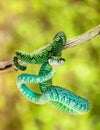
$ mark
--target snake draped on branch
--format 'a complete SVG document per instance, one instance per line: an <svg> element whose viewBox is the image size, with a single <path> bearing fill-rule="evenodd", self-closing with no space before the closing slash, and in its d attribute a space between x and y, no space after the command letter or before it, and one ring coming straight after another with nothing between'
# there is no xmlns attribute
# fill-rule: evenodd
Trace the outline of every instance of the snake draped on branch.
<svg viewBox="0 0 100 130"><path fill-rule="evenodd" d="M59 86L54 86L52 82L52 78L55 74L57 70L65 61L61 56L62 54L62 50L65 46L66 40L66 35L62 32L60 32L56 34L51 44L47 48L42 51L38 51L33 53L28 53L20 51L18 51L17 50L16 55L14 58L14 63L18 69L22 70L22 71L26 70L26 66L22 65L19 64L18 60L20 60L28 64L42 64L38 75L28 74L22 74L18 76L17 82L17 86L20 92L27 98L32 102L38 104L44 104L48 102L50 103L60 110L74 114L81 114L88 111L90 107L88 100L77 95L70 91ZM39 94L37 93L28 88L26 84L24 83L38 83L41 91L43 93Z"/></svg>

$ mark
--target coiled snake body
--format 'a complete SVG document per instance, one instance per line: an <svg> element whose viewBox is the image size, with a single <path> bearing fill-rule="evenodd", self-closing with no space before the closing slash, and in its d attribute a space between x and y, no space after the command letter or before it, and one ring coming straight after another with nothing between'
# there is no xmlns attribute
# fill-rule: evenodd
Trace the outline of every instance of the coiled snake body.
<svg viewBox="0 0 100 130"><path fill-rule="evenodd" d="M41 69L40 67L39 75L26 74L22 74L18 76L17 82L17 86L21 93L27 98L31 101L37 104L43 104L48 102L55 106L57 108L63 111L68 112L73 114L77 113L80 114L85 112L89 110L89 104L88 100L81 97L68 90L58 86L53 86L52 83L52 78L56 72L59 67L60 66L64 63L64 59L62 58L61 57L61 52L65 45L66 41L66 37L64 33L62 32L56 34L51 45L45 50L44 50L41 52L37 52L34 54L30 54L22 52L16 52L16 57L14 57L14 62L17 68L22 69L20 70L25 70L26 68L25 66L21 66L18 62L18 58L19 59L27 63L34 64L42 64ZM40 94L36 93L28 88L25 83L38 83L40 87L42 94Z"/></svg>

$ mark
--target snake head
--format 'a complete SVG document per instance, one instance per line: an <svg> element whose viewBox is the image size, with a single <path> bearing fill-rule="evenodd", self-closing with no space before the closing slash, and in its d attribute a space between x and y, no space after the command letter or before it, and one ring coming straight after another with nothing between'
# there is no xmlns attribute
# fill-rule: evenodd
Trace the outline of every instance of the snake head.
<svg viewBox="0 0 100 130"><path fill-rule="evenodd" d="M66 42L66 36L64 32L58 32L55 36L53 40L54 41L60 43L64 46L65 46Z"/></svg>
<svg viewBox="0 0 100 130"><path fill-rule="evenodd" d="M48 60L48 61L51 66L62 66L64 63L65 61L66 60L61 57L53 57Z"/></svg>

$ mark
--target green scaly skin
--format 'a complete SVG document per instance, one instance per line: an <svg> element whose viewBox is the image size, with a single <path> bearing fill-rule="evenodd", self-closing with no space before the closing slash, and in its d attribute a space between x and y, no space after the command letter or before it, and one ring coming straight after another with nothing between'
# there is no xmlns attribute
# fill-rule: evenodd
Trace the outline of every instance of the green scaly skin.
<svg viewBox="0 0 100 130"><path fill-rule="evenodd" d="M54 69L52 69L53 66L48 63L48 60L53 57L51 56L57 56L55 57L61 56L61 52L65 45L66 41L66 37L64 33L60 32L61 33L56 34L51 45L45 50L44 50L41 52L36 52L33 54L32 52L31 54L22 52L16 52L16 57L14 58L14 62L16 66L17 67L21 70L25 70L26 69L25 66L20 66L18 62L18 58L19 59L27 63L34 64L43 64L38 75L23 74L19 76L17 82L17 86L23 95L29 99L31 101L37 104L43 104L49 102L59 109L73 114L77 113L80 114L85 112L89 110L89 102L85 99L79 96L78 96L70 91L65 89L58 86L53 86L52 83L52 77L55 73L57 69L56 70L54 66ZM39 94L32 91L24 84L26 83L39 83L42 94ZM55 72L51 74L51 72L54 70ZM54 61L56 60L54 59L53 59ZM51 60L50 64L52 62ZM58 64L58 62L55 63ZM58 68L58 67L59 66L55 67Z"/></svg>
<svg viewBox="0 0 100 130"><path fill-rule="evenodd" d="M44 94L38 94L28 88L25 84L26 83L41 83L46 81L52 78L53 76L56 72L59 67L58 65L55 70L55 67L52 67L50 66L48 62L47 61L45 67L48 71L44 74L36 75L26 74L22 74L18 76L17 82L17 86L21 93L27 98L31 101L37 104L43 104L50 101L48 99ZM59 64L60 66L64 63L64 59L60 58L53 58L52 61L49 62L54 64L53 65L55 66L55 64ZM49 66L52 68L49 70L48 66ZM44 64L43 64L41 68L44 67Z"/></svg>
<svg viewBox="0 0 100 130"><path fill-rule="evenodd" d="M88 111L90 106L88 100L81 97L66 89L62 88L58 86L53 86L52 83L52 79L49 80L41 83L39 83L40 88L42 92L45 96L47 99L48 97L49 102L53 105L60 110L71 113L72 114L83 114L83 113ZM45 64L41 67L39 74L39 75L43 75L46 74L46 73L51 71L52 67L48 64L49 65Z"/></svg>
<svg viewBox="0 0 100 130"><path fill-rule="evenodd" d="M49 61L47 60L49 59L53 56L61 56L61 52L64 47L66 43L66 35L62 32L60 32L56 34L51 44L46 49L42 51L38 51L34 53L28 53L20 51L18 51L16 52L16 56L14 58L14 63L18 69L22 70L23 72L26 68L26 66L22 66L18 63L18 59L24 62L32 64L42 64Z"/></svg>
<svg viewBox="0 0 100 130"><path fill-rule="evenodd" d="M22 94L32 102L36 103L37 104L44 104L48 102L49 102L54 105L54 106L60 110L71 113L72 114L83 114L83 113L88 111L89 109L89 102L85 99L79 96L78 96L70 91L65 89L58 86L53 86L52 83L52 77L55 73L55 67L52 66L48 63L44 63L41 68L39 74L39 75L22 74L18 76L17 85L18 88ZM28 88L25 84L26 83L39 83L42 94L40 94L36 93ZM57 70L59 66L57 66L56 68L56 72ZM55 59L54 60L55 62ZM59 63L60 65L60 62Z"/></svg>
<svg viewBox="0 0 100 130"><path fill-rule="evenodd" d="M25 66L20 65L18 61L18 58L15 56L13 60L16 67L20 70L25 71L27 67Z"/></svg>

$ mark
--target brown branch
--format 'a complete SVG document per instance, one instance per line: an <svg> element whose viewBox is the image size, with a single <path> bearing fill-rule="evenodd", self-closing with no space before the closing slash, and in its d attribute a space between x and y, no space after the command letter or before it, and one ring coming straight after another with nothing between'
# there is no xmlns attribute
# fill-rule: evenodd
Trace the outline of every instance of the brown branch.
<svg viewBox="0 0 100 130"><path fill-rule="evenodd" d="M90 40L99 35L100 35L100 23L99 25L84 33L74 38L69 39L67 43L66 44L65 48L63 49L66 49L74 47L84 43L85 42Z"/></svg>
<svg viewBox="0 0 100 130"><path fill-rule="evenodd" d="M10 60L8 61L0 62L0 72L6 72L12 70L14 66L13 61L14 60Z"/></svg>
<svg viewBox="0 0 100 130"><path fill-rule="evenodd" d="M100 25L97 26L86 32L74 38L69 39L66 44L64 50L66 50L66 49L74 47L84 43L85 42L90 40L94 38L95 37L100 35ZM13 70L17 70L14 65L13 62L13 60L8 60L10 61L0 62L0 72L5 72ZM50 44L47 45L43 47L36 51L42 51L47 48ZM23 64L20 60L19 62L22 64Z"/></svg>

